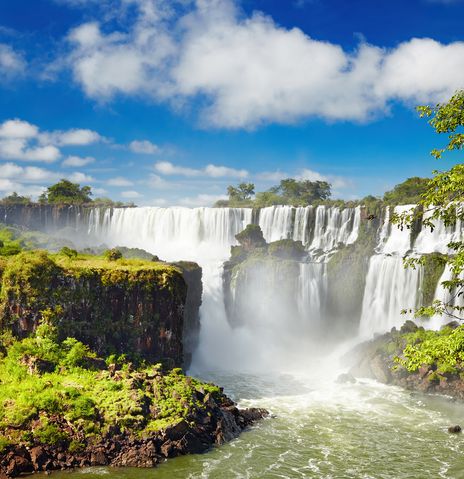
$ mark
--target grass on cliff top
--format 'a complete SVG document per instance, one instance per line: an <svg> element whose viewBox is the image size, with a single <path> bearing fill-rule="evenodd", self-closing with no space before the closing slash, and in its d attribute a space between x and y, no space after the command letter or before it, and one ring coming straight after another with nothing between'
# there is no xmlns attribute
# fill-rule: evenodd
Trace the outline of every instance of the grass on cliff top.
<svg viewBox="0 0 464 479"><path fill-rule="evenodd" d="M106 270L129 271L143 270L176 271L180 269L165 262L137 259L128 259L122 258L115 260L110 260L102 256L98 256L79 254L75 257L72 258L60 253L50 255L55 261L56 263L64 268L81 269L97 269Z"/></svg>
<svg viewBox="0 0 464 479"><path fill-rule="evenodd" d="M77 450L109 434L113 435L126 432L136 437L160 430L183 419L189 421L195 411L206 409L203 399L208 393L217 398L220 394L219 388L185 376L179 368L163 374L159 365L145 365L136 369L122 357L109 357L106 362L116 364L109 369L85 344L71 338L58 342L56 328L44 322L38 329L35 336L18 341L4 334L0 341L0 449L10 443L27 445L42 444L63 444L71 450Z"/></svg>

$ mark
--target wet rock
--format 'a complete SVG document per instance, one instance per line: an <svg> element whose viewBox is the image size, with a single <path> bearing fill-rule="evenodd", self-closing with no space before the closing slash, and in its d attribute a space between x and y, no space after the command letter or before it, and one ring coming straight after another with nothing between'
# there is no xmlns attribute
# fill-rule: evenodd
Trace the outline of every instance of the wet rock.
<svg viewBox="0 0 464 479"><path fill-rule="evenodd" d="M453 426L451 426L448 428L448 432L452 434L457 434L462 432L462 430L461 426L457 425Z"/></svg>
<svg viewBox="0 0 464 479"><path fill-rule="evenodd" d="M439 328L442 330L446 328L454 329L458 328L461 324L457 321L452 321Z"/></svg>
<svg viewBox="0 0 464 479"><path fill-rule="evenodd" d="M33 447L30 451L30 455L33 466L35 471L45 470L44 469L45 464L49 461L49 457L47 453L42 446L37 446L37 447Z"/></svg>
<svg viewBox="0 0 464 479"><path fill-rule="evenodd" d="M403 334L416 332L419 328L418 327L413 321L409 320L407 320L400 329L400 333Z"/></svg>

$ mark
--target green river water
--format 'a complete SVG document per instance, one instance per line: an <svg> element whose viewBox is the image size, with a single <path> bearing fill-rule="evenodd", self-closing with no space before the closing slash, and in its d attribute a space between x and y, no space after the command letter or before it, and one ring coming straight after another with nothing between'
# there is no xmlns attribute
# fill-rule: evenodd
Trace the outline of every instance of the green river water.
<svg viewBox="0 0 464 479"><path fill-rule="evenodd" d="M452 435L447 432L448 425L464 424L464 405L446 398L427 396L384 385L368 380L360 380L355 384L337 384L331 375L322 380L309 376L292 376L283 374L260 376L224 373L200 375L205 379L212 380L224 386L226 392L243 406L256 406L268 408L274 415L242 434L238 439L204 454L174 458L154 469L128 469L90 468L72 472L59 472L52 475L52 479L90 479L106 477L113 479L156 479L187 478L191 479L274 478L347 478L378 479L409 478L413 479L438 478L464 479L464 435Z"/></svg>

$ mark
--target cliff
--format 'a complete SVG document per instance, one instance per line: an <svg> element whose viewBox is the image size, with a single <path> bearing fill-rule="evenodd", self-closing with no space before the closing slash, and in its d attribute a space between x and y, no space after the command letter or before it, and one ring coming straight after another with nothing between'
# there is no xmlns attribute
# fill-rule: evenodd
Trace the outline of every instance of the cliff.
<svg viewBox="0 0 464 479"><path fill-rule="evenodd" d="M49 254L43 251L33 251L20 254L1 261L1 287L0 298L1 328L10 330L18 337L24 337L35 331L42 320L50 318L57 327L60 338L73 337L90 346L100 355L117 354L129 354L152 362L163 361L172 366L182 366L184 362L183 349L183 335L194 339L198 333L198 311L201 300L201 268L194 264L172 265L160 262L121 259L112 261L99 257L80 255L75 258L60 254ZM189 338L187 350L187 361L196 342Z"/></svg>

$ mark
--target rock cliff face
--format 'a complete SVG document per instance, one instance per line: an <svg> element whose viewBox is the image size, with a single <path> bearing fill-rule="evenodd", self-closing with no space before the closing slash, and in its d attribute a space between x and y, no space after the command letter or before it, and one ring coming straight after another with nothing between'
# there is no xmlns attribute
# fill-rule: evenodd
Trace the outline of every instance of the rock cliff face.
<svg viewBox="0 0 464 479"><path fill-rule="evenodd" d="M91 208L69 205L41 205L37 204L25 205L0 205L0 221L8 225L14 225L23 227L28 229L42 231L54 231L68 227L76 227L79 222L90 213Z"/></svg>
<svg viewBox="0 0 464 479"><path fill-rule="evenodd" d="M20 338L33 332L44 317L49 318L58 325L60 338L73 337L82 341L101 355L131 353L153 362L163 361L172 367L184 365L183 336L187 338L186 358L188 362L195 345L199 327L198 310L201 300L201 268L194 264L181 264L177 266L156 262L133 260L108 261L101 258L80 256L76 259L34 251L24 253L3 262L0 304L2 315L2 328L10 329Z"/></svg>

